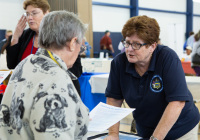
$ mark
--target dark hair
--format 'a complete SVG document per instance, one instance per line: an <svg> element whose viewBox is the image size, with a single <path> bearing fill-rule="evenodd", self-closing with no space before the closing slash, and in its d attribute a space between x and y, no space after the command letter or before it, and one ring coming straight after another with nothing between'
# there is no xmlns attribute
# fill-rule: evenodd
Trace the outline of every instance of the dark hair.
<svg viewBox="0 0 200 140"><path fill-rule="evenodd" d="M0 53L3 54L7 46L9 46L11 42L12 36L12 35L8 37L8 39L4 45L3 45Z"/></svg>
<svg viewBox="0 0 200 140"><path fill-rule="evenodd" d="M194 32L192 31L190 32L189 33L190 36L194 34Z"/></svg>
<svg viewBox="0 0 200 140"><path fill-rule="evenodd" d="M106 29L105 34L106 34L111 31L107 30Z"/></svg>
<svg viewBox="0 0 200 140"><path fill-rule="evenodd" d="M23 4L23 7L25 11L26 9L29 5L32 5L33 7L40 8L42 9L43 13L47 13L45 12L50 11L50 6L47 0L25 0Z"/></svg>
<svg viewBox="0 0 200 140"><path fill-rule="evenodd" d="M124 26L122 30L122 34L124 38L124 40L127 36L130 37L130 36L135 34L146 43L149 44L153 44L153 43L158 41L159 40L160 28L158 22L153 18L148 17L144 15L145 16L136 16L129 19Z"/></svg>
<svg viewBox="0 0 200 140"><path fill-rule="evenodd" d="M198 33L196 33L194 37L195 41L198 41L200 38L200 31L199 29Z"/></svg>

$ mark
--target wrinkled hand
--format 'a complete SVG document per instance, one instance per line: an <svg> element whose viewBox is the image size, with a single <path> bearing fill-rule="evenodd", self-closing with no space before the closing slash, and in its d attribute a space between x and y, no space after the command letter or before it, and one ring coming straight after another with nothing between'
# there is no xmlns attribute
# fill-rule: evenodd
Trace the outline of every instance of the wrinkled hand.
<svg viewBox="0 0 200 140"><path fill-rule="evenodd" d="M103 139L106 140L119 140L119 137L118 136L110 135L105 138Z"/></svg>
<svg viewBox="0 0 200 140"><path fill-rule="evenodd" d="M23 14L22 16L18 22L17 27L16 25L15 31L13 36L13 40L14 38L18 43L18 40L22 34L26 26L27 19L26 18Z"/></svg>

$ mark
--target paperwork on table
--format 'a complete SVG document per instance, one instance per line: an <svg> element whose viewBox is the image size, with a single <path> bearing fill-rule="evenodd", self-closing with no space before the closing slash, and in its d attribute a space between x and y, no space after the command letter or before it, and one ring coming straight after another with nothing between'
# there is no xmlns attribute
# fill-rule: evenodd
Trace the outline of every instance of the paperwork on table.
<svg viewBox="0 0 200 140"><path fill-rule="evenodd" d="M0 84L5 80L10 73L12 71L0 71Z"/></svg>
<svg viewBox="0 0 200 140"><path fill-rule="evenodd" d="M115 124L132 112L136 109L128 108L123 108L115 107L101 102L91 111L89 116L90 116L91 121L89 122L88 131L96 131L100 132L105 130L109 128L111 126Z"/></svg>

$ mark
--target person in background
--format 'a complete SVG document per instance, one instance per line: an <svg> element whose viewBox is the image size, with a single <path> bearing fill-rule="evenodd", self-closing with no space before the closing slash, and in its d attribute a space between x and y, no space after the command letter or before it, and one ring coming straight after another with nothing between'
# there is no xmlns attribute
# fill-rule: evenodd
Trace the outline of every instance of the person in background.
<svg viewBox="0 0 200 140"><path fill-rule="evenodd" d="M183 48L184 52L185 51L187 46L189 46L193 47L193 44L195 40L194 39L194 32L192 30L189 34L189 36L185 42Z"/></svg>
<svg viewBox="0 0 200 140"><path fill-rule="evenodd" d="M123 45L122 41L120 41L118 46L118 50L122 51L121 52L121 53L125 52L125 47Z"/></svg>
<svg viewBox="0 0 200 140"><path fill-rule="evenodd" d="M90 49L92 48L89 44L86 39L86 37L84 37L82 42L82 46L85 46L82 48L84 48L80 53L81 57L86 58L84 57L89 58L90 58Z"/></svg>
<svg viewBox="0 0 200 140"><path fill-rule="evenodd" d="M171 49L169 47L157 44L160 32L160 27L155 19L145 16L136 16L129 19L125 24L122 30L122 34L124 39L123 44L125 48L125 53L121 53L114 58L111 63L111 68L108 82L105 94L107 98L107 104L120 107L125 99L130 108L135 108L136 110L132 113L136 123L136 127L138 135L144 138L152 140L164 140L162 139L171 140L183 140L187 139L194 140L198 140L198 130L200 117L199 112L193 101L192 95L188 89L186 84L185 75L178 55ZM109 136L104 139L106 140L119 140L119 127L120 123L119 122L109 128Z"/></svg>
<svg viewBox="0 0 200 140"><path fill-rule="evenodd" d="M10 46L6 47L7 53L7 65L9 69L14 69L20 61L27 57L27 56L31 54L35 54L38 48L38 41L39 29L40 23L42 19L50 10L50 6L47 0L25 0L23 3L23 7L26 12L20 19L15 29L11 42ZM26 26L26 22L28 22L29 27L28 29L24 30Z"/></svg>
<svg viewBox="0 0 200 140"><path fill-rule="evenodd" d="M0 43L0 53L3 46L6 42L11 35L12 37L12 30L7 30L5 34L5 39L1 40Z"/></svg>
<svg viewBox="0 0 200 140"><path fill-rule="evenodd" d="M6 47L10 45L12 36L13 35L9 36L5 43L2 47L0 53L0 70L8 70L6 58L7 53L6 52Z"/></svg>
<svg viewBox="0 0 200 140"><path fill-rule="evenodd" d="M157 44L162 45L161 40L159 37Z"/></svg>
<svg viewBox="0 0 200 140"><path fill-rule="evenodd" d="M113 46L112 45L112 41L110 37L110 31L106 30L105 33L105 35L101 38L100 43L100 48L101 52L104 52L105 50L105 53L109 52L109 56L113 56L114 52Z"/></svg>
<svg viewBox="0 0 200 140"><path fill-rule="evenodd" d="M200 57L200 31L199 29L198 33L195 34L194 39L195 37L195 42L192 50L191 59L192 57L196 52ZM191 63L191 66L194 70L196 74L196 76L200 76L200 65L199 64Z"/></svg>
<svg viewBox="0 0 200 140"><path fill-rule="evenodd" d="M186 50L182 57L181 61L187 62L191 62L191 58L192 48L191 46L187 46L186 49Z"/></svg>
<svg viewBox="0 0 200 140"><path fill-rule="evenodd" d="M71 79L76 77L67 69L72 67L79 54L82 40L87 28L87 26L73 13L65 11L53 11L44 17L41 23L39 31L38 42L40 47L35 55L30 55L18 64L11 77L3 97L0 107L0 140L50 140L87 140L87 128L89 120L88 111L87 107L83 103L77 93Z"/></svg>
<svg viewBox="0 0 200 140"><path fill-rule="evenodd" d="M79 82L78 78L82 75L83 71L82 70L81 57L79 54L74 64L70 69L69 67L69 71L70 71L77 77L73 79L72 80L72 81L80 97L81 97L80 83ZM80 49L85 49L83 47Z"/></svg>

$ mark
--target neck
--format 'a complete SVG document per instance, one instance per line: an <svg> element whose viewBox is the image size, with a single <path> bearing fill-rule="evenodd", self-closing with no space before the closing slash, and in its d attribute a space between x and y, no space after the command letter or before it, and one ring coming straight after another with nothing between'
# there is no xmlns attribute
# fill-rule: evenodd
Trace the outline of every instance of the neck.
<svg viewBox="0 0 200 140"><path fill-rule="evenodd" d="M65 46L64 48L60 50L52 49L48 49L49 51L57 55L64 61L67 66L67 68L71 67L68 65L68 60L67 62L68 58L68 55L65 49L67 48Z"/></svg>
<svg viewBox="0 0 200 140"><path fill-rule="evenodd" d="M142 63L136 64L135 62L135 69L137 73L141 76L148 70L150 63L150 61L146 62L148 63Z"/></svg>

